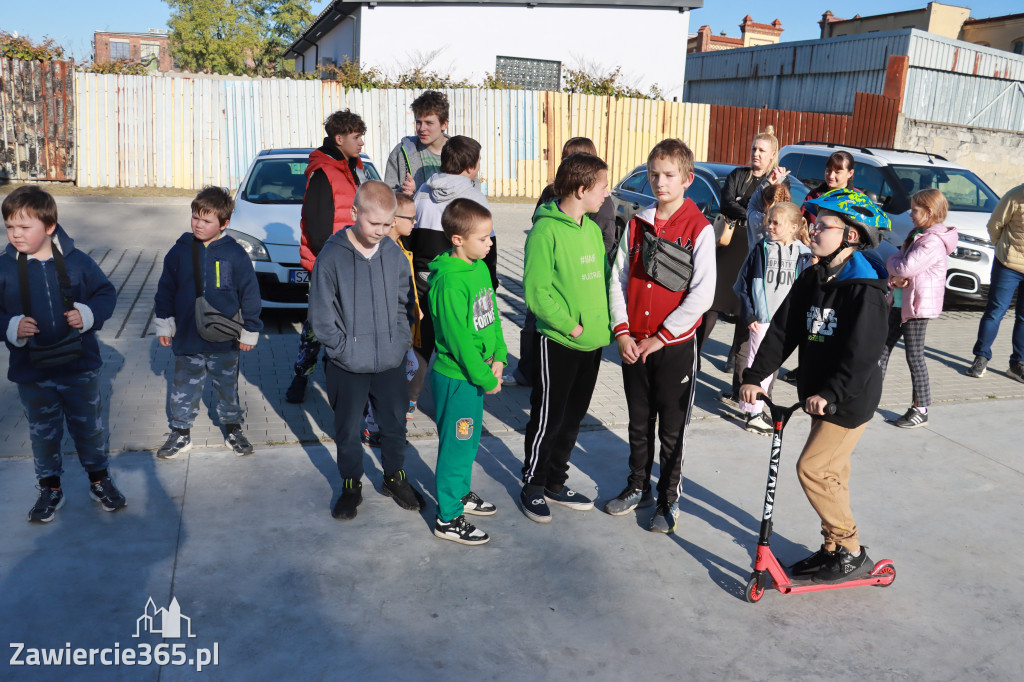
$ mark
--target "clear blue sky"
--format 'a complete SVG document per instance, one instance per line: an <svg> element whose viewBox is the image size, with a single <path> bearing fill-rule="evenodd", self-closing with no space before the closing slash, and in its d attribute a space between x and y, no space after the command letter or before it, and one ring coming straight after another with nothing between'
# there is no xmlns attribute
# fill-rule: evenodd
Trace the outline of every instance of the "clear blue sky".
<svg viewBox="0 0 1024 682"><path fill-rule="evenodd" d="M80 0L46 0L42 2L28 2L24 0L0 0L0 29L17 32L37 40L47 36L57 39L79 62L90 59L92 35L95 30L143 32L150 28L165 28L169 13L169 6L161 0L118 0L102 2L84 2ZM928 0L817 0L808 4L784 2L770 3L727 0L705 0L705 7L693 12L690 19L690 30L695 31L700 25L709 24L716 35L724 29L729 36L739 37L739 24L748 12L756 22L769 23L778 17L784 26L783 41L815 39L820 35L817 23L822 13L830 9L837 15L847 18L857 14L866 15L923 8ZM959 4L971 7L973 17L980 18L1011 13L1015 3L1007 0L974 0L967 2L949 0L948 4ZM327 0L313 0L312 9L316 15L327 5Z"/></svg>

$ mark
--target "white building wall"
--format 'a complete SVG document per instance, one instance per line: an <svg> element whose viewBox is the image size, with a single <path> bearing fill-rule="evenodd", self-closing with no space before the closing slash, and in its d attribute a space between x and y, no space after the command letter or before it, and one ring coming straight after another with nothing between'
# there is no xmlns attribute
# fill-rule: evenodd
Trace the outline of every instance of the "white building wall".
<svg viewBox="0 0 1024 682"><path fill-rule="evenodd" d="M378 66L389 72L401 72L419 63L423 56L436 53L429 68L479 83L487 72L495 72L497 55L561 61L564 69L595 65L605 72L621 65L624 82L646 91L652 84L660 87L666 98L682 95L689 21L689 11L615 8L442 6L404 6L363 7L359 13L359 46L361 66Z"/></svg>
<svg viewBox="0 0 1024 682"><path fill-rule="evenodd" d="M356 44L356 31L361 7L318 40L318 46L309 48L304 54L305 58L304 63L302 59L296 60L296 69L300 71L313 72L317 70L317 58L322 64L325 59L332 60L335 65L356 59L358 48Z"/></svg>

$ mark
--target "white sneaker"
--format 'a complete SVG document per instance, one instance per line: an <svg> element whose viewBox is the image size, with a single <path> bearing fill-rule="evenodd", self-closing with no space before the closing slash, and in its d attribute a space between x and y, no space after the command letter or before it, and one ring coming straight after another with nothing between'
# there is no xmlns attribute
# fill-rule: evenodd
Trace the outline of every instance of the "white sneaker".
<svg viewBox="0 0 1024 682"><path fill-rule="evenodd" d="M773 427L762 413L747 414L745 430L760 435L769 435L773 433Z"/></svg>

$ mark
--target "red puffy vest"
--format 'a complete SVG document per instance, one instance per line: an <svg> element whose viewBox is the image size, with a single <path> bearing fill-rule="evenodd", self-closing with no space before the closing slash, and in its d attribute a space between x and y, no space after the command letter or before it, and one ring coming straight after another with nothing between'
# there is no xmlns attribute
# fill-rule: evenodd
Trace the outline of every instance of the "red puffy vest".
<svg viewBox="0 0 1024 682"><path fill-rule="evenodd" d="M308 165L305 172L307 179L307 192L310 178L316 170L324 171L332 189L334 209L333 234L352 223L351 210L358 185L352 173L348 160L336 160L318 148L310 154ZM301 220L300 263L307 271L312 271L316 257L309 248L304 214ZM364 168L360 157L356 162L359 169Z"/></svg>

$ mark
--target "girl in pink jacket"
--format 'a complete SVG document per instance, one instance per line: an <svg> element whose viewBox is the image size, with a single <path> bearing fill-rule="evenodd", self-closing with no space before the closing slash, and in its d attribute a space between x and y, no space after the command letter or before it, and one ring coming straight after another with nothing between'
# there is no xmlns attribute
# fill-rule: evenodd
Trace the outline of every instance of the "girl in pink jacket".
<svg viewBox="0 0 1024 682"><path fill-rule="evenodd" d="M928 319L938 317L942 312L947 266L947 257L957 246L957 229L943 224L948 212L948 201L938 189L926 189L912 195L910 215L913 227L898 253L889 258L886 264L893 293L893 305L889 318L889 333L879 363L884 375L892 348L902 335L912 380L913 403L904 415L889 422L900 428L915 428L928 423L927 411L931 401L929 378L924 353L925 336Z"/></svg>

